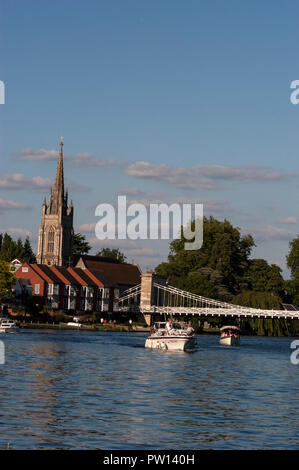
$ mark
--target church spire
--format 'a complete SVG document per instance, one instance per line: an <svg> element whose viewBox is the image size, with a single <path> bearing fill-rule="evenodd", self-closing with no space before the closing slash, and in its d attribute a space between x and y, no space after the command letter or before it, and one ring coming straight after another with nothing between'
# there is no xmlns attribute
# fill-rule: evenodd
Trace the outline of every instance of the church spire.
<svg viewBox="0 0 299 470"><path fill-rule="evenodd" d="M60 147L56 175L53 196L53 212L56 213L58 212L58 208L63 204L64 196L64 181L63 160L63 137L61 137Z"/></svg>

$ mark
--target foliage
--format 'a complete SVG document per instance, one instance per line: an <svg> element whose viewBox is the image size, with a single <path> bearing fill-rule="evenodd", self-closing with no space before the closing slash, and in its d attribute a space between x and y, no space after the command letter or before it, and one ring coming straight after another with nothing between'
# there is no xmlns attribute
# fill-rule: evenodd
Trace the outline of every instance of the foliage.
<svg viewBox="0 0 299 470"><path fill-rule="evenodd" d="M36 258L31 246L30 241L28 236L23 243L20 237L16 242L15 242L10 235L6 234L0 234L0 260L9 262L16 258L29 263L36 263Z"/></svg>
<svg viewBox="0 0 299 470"><path fill-rule="evenodd" d="M117 260L121 263L126 263L127 261L127 259L125 255L117 248L109 249L111 248L104 248L102 249L96 253L96 256L98 256L116 259Z"/></svg>
<svg viewBox="0 0 299 470"><path fill-rule="evenodd" d="M73 236L73 254L77 254L81 255L86 254L90 251L91 247L86 239L86 237L80 233L75 233Z"/></svg>
<svg viewBox="0 0 299 470"><path fill-rule="evenodd" d="M0 261L0 300L9 295L11 290L11 288L15 280L15 278L12 272L10 272L9 268L9 264L5 261Z"/></svg>
<svg viewBox="0 0 299 470"><path fill-rule="evenodd" d="M250 307L254 308L280 310L281 308L281 299L273 294L266 292L260 292L249 291L238 294L234 297L232 301L233 304Z"/></svg>
<svg viewBox="0 0 299 470"><path fill-rule="evenodd" d="M285 286L287 301L296 305L299 306L299 237L297 237L291 241L289 245L290 250L286 258L288 267L291 271L291 279L285 282Z"/></svg>
<svg viewBox="0 0 299 470"><path fill-rule="evenodd" d="M284 291L285 285L284 280L281 274L282 271L280 267L274 264L269 265L266 260L262 259L254 259L249 261L248 278L249 286L253 291L264 292L268 292L281 297L284 295Z"/></svg>
<svg viewBox="0 0 299 470"><path fill-rule="evenodd" d="M249 264L249 256L254 245L253 239L251 235L241 236L239 228L235 227L227 220L219 221L212 217L208 218L204 217L203 230L203 247L199 250L184 250L184 238L175 240L170 243L170 251L167 263L162 263L156 267L156 274L167 276L170 284L183 289L206 296L226 300L247 287L248 282L246 276ZM194 220L191 224L191 229L194 230Z"/></svg>
<svg viewBox="0 0 299 470"><path fill-rule="evenodd" d="M286 319L265 319L251 318L246 321L245 328L246 330L251 332L260 336L288 336L291 329Z"/></svg>
<svg viewBox="0 0 299 470"><path fill-rule="evenodd" d="M286 256L287 264L288 268L291 270L291 274L293 278L299 270L299 237L294 238L289 244L289 248L290 248L288 255Z"/></svg>

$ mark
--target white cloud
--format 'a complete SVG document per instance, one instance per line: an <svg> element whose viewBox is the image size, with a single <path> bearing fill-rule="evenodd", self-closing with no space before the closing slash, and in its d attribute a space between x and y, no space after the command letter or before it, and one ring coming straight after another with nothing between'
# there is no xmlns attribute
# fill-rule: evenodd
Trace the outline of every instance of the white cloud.
<svg viewBox="0 0 299 470"><path fill-rule="evenodd" d="M67 162L71 160L71 164L78 167L91 167L121 166L122 164L112 159L104 159L97 157L92 154L88 153L80 153L75 155L69 154L64 154L64 158ZM18 158L19 160L28 161L57 161L59 153L57 150L53 150L41 149L35 150L30 148L20 149Z"/></svg>
<svg viewBox="0 0 299 470"><path fill-rule="evenodd" d="M18 202L11 200L7 200L0 198L0 212L4 210L20 210L31 209L31 206L27 205L28 204Z"/></svg>
<svg viewBox="0 0 299 470"><path fill-rule="evenodd" d="M29 178L20 173L15 173L11 174L5 174L0 177L0 189L11 189L15 190L24 189L48 190L52 182L51 178L44 178L40 176L37 176Z"/></svg>
<svg viewBox="0 0 299 470"><path fill-rule="evenodd" d="M29 178L20 173L15 173L11 174L5 174L2 176L0 176L0 189L7 190L25 190L23 189L34 190L44 192L49 191L50 187L53 186L53 181L50 177L45 178L40 176L34 176ZM89 191L91 188L87 186L74 182L70 181L67 186L75 191Z"/></svg>
<svg viewBox="0 0 299 470"><path fill-rule="evenodd" d="M18 237L24 238L28 237L32 240L38 238L35 236L33 236L32 232L26 229L22 228L10 228L6 229L0 229L0 233L7 233L13 237L17 238Z"/></svg>
<svg viewBox="0 0 299 470"><path fill-rule="evenodd" d="M89 224L82 224L78 226L77 225L76 232L84 232L82 233L94 232L96 224L95 223L91 223Z"/></svg>
<svg viewBox="0 0 299 470"><path fill-rule="evenodd" d="M255 229L251 231L249 229L249 233L251 233L256 241L260 242L264 241L277 240L290 240L296 236L296 233L285 229L276 227L270 225L262 229Z"/></svg>
<svg viewBox="0 0 299 470"><path fill-rule="evenodd" d="M279 220L278 222L282 224L298 224L299 222L299 218L294 216L290 216Z"/></svg>
<svg viewBox="0 0 299 470"><path fill-rule="evenodd" d="M137 178L158 180L163 181L175 187L185 189L201 189L210 190L219 188L219 181L236 181L240 182L253 181L280 181L296 175L293 173L286 173L268 168L260 167L233 167L221 165L197 165L190 168L177 167L164 164L154 164L142 161L137 161L126 168L125 172L128 176Z"/></svg>
<svg viewBox="0 0 299 470"><path fill-rule="evenodd" d="M58 156L58 151L56 150L50 150L42 149L34 150L30 148L25 148L20 150L20 155L22 155L18 157L19 160L32 161L48 161L57 160Z"/></svg>

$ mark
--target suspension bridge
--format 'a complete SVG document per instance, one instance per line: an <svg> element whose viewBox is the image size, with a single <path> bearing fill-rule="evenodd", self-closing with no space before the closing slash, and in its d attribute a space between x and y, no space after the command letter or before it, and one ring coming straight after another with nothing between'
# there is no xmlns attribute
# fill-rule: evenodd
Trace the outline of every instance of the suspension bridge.
<svg viewBox="0 0 299 470"><path fill-rule="evenodd" d="M138 312L142 314L149 325L151 322L151 317L155 315L180 315L185 316L189 315L226 317L235 317L240 319L253 318L276 319L299 319L299 311L292 306L288 309L280 310L274 310L260 309L236 305L221 301L212 299L188 292L169 285L165 281L155 277L151 271L141 275L141 283L125 291L119 299L119 310L127 312Z"/></svg>

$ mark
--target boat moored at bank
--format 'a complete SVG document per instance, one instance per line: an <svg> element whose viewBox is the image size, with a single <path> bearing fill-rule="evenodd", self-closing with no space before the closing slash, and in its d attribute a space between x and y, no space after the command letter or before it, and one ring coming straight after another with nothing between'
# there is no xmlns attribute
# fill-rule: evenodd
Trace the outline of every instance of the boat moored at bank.
<svg viewBox="0 0 299 470"><path fill-rule="evenodd" d="M4 317L0 317L0 333L14 332L18 330L19 329L14 320Z"/></svg>

